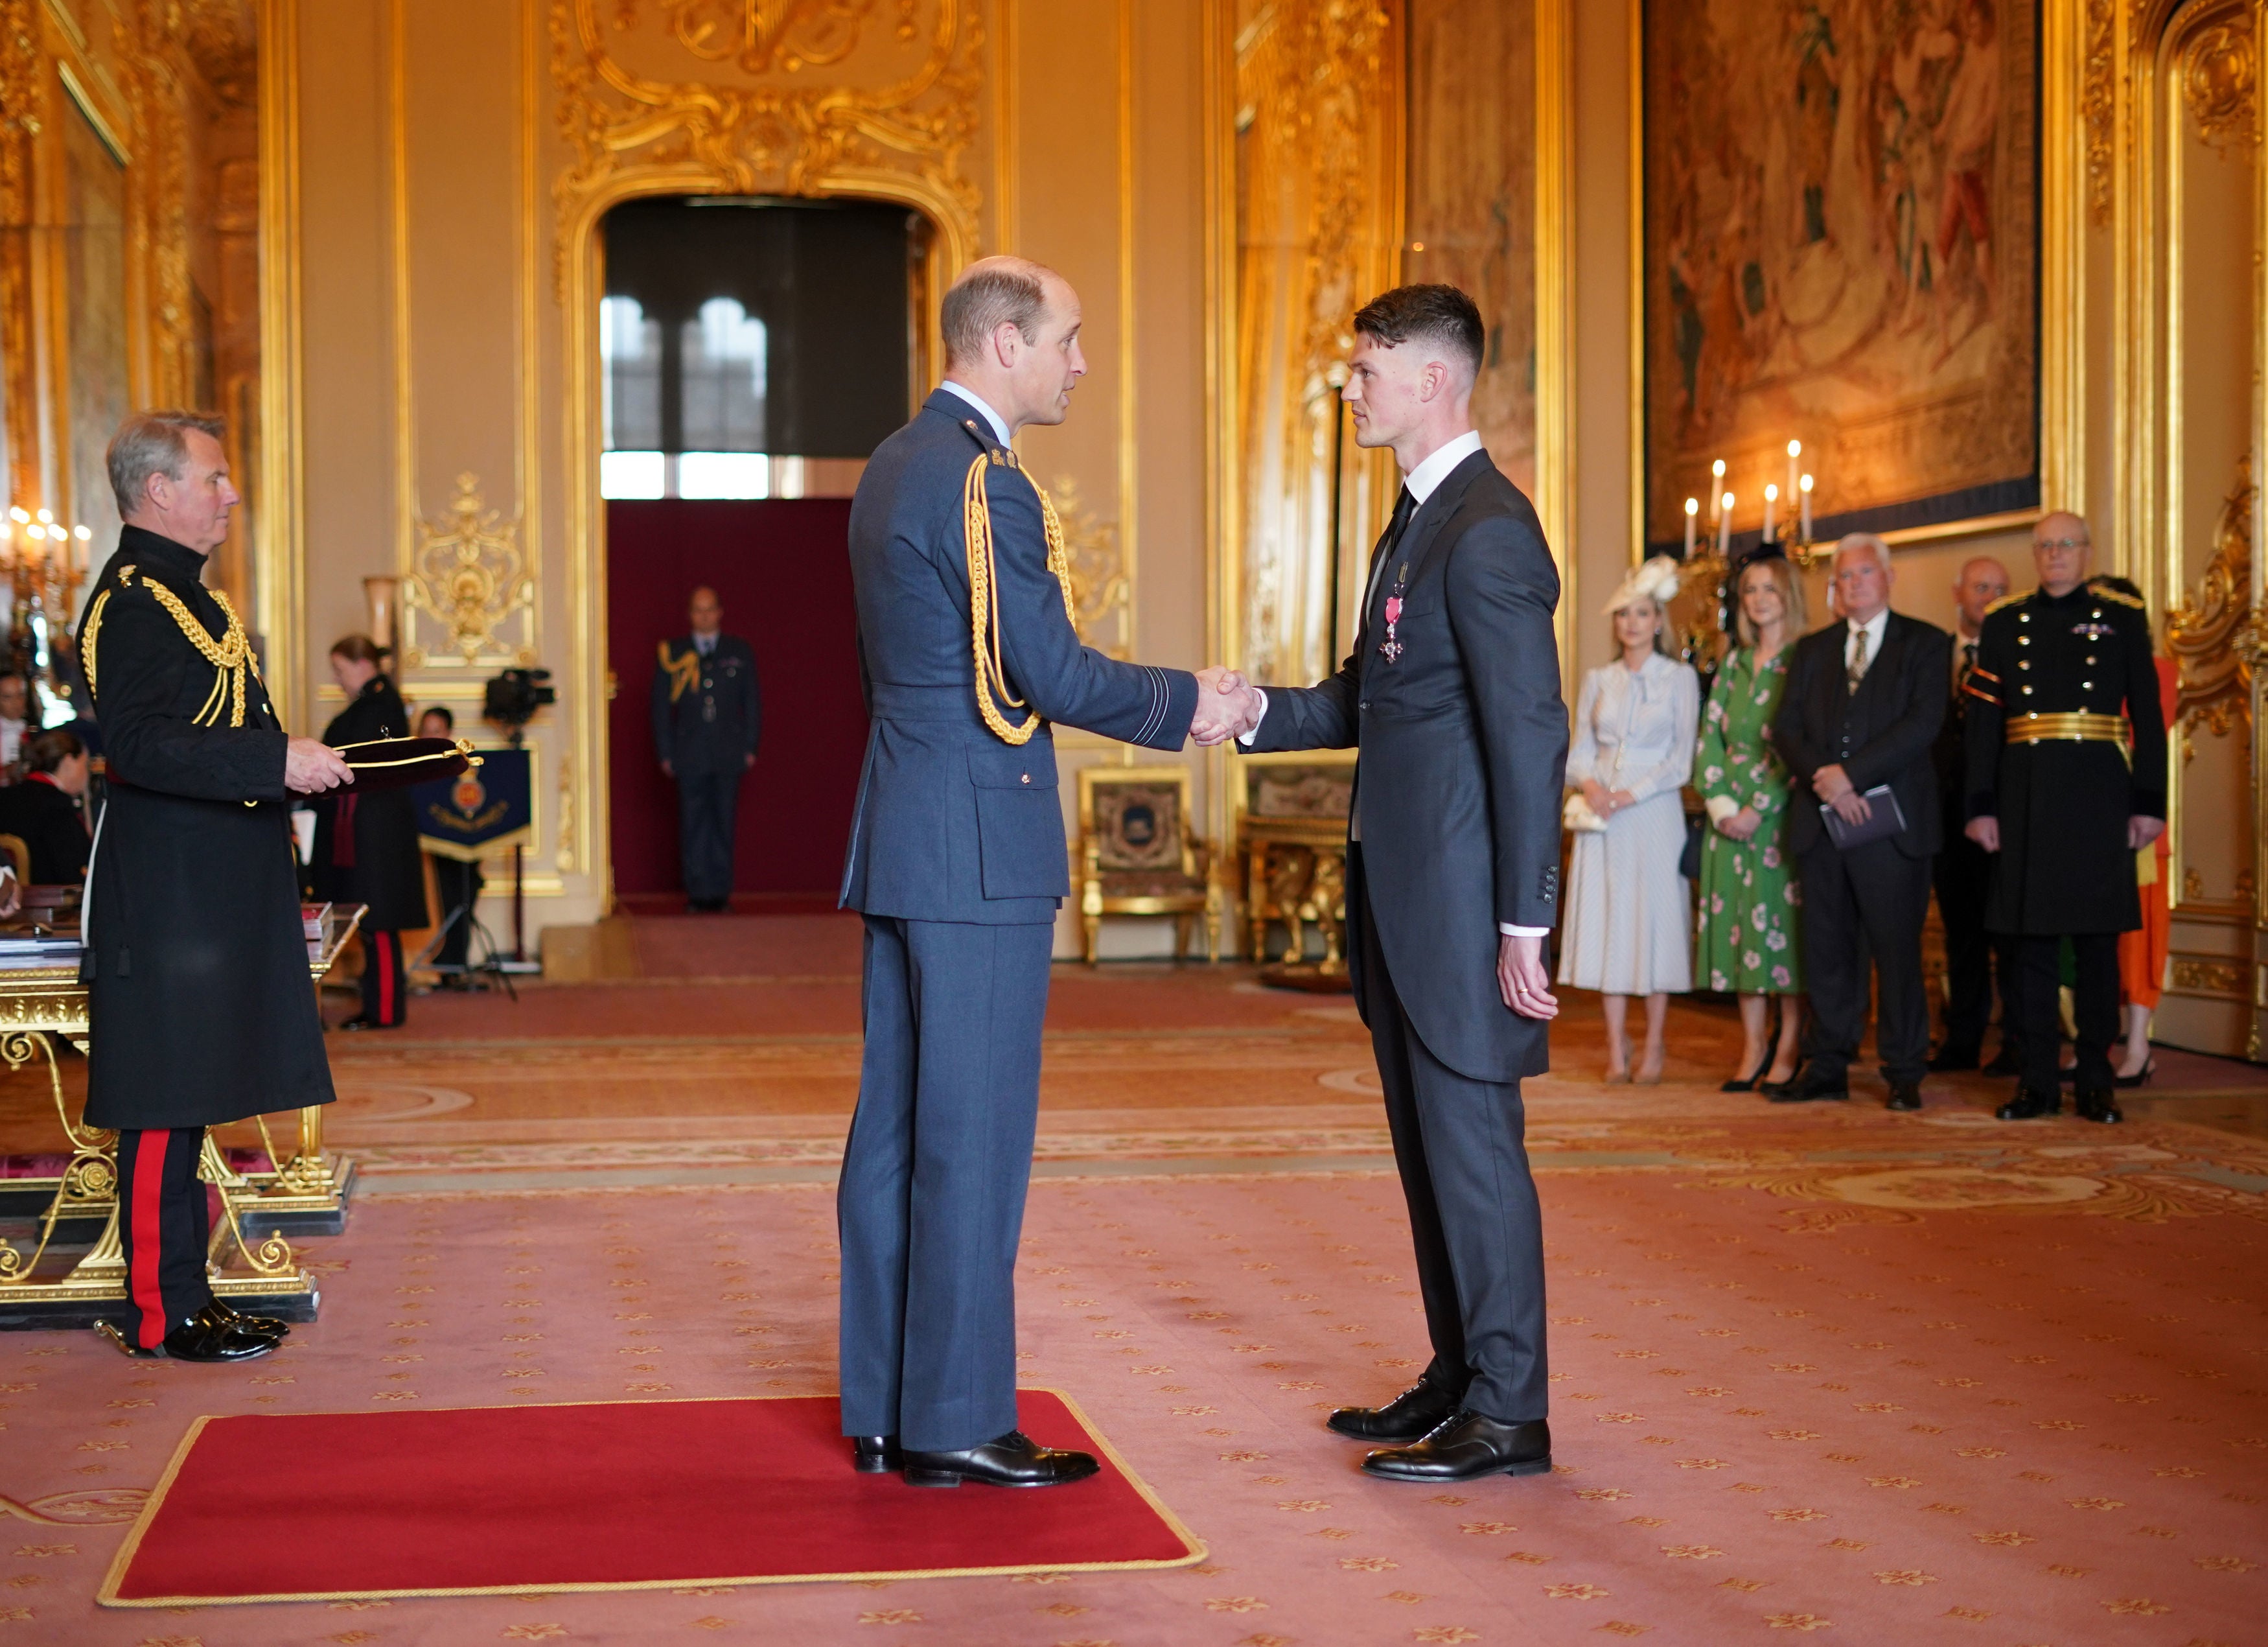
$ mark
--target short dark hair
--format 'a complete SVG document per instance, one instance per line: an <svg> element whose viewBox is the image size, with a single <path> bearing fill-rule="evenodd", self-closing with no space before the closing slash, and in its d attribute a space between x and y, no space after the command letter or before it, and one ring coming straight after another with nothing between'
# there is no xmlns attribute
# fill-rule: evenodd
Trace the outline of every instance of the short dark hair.
<svg viewBox="0 0 2268 1647"><path fill-rule="evenodd" d="M85 753L85 744L76 735L67 729L57 728L43 732L24 742L22 754L26 772L33 773L53 773L64 759Z"/></svg>
<svg viewBox="0 0 2268 1647"><path fill-rule="evenodd" d="M940 309L940 327L949 365L976 359L1001 323L1013 323L1027 343L1035 342L1040 321L1046 310L1045 278L1054 271L1029 260L1005 255L983 259L963 273L946 292Z"/></svg>
<svg viewBox="0 0 2268 1647"><path fill-rule="evenodd" d="M1373 298L1355 314L1355 331L1391 347L1415 338L1433 343L1459 355L1476 376L1484 358L1485 329L1475 301L1461 289L1444 284L1416 284L1395 288Z"/></svg>
<svg viewBox="0 0 2268 1647"><path fill-rule="evenodd" d="M435 704L428 706L420 712L420 722L427 716L438 716L443 720L445 727L453 731L454 722L453 712L445 705Z"/></svg>

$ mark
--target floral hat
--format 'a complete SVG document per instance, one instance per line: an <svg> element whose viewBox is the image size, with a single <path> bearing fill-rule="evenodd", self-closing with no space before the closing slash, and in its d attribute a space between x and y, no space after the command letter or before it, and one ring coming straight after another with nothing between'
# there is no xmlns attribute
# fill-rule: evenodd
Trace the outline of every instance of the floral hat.
<svg viewBox="0 0 2268 1647"><path fill-rule="evenodd" d="M1663 608L1678 592L1680 563L1671 556L1659 555L1649 558L1628 573L1602 610L1602 615L1611 617L1639 599L1646 599Z"/></svg>

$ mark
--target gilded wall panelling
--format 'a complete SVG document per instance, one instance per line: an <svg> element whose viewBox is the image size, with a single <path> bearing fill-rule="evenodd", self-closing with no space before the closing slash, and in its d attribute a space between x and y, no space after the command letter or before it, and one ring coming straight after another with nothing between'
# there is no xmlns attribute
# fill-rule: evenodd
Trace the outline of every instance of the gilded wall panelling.
<svg viewBox="0 0 2268 1647"><path fill-rule="evenodd" d="M477 476L468 472L458 476L452 506L442 518L416 522L417 539L403 587L406 611L431 620L441 631L438 646L431 649L413 639L404 648L402 664L412 670L446 664L482 671L534 665L540 660L534 643L537 582L533 561L520 548L518 528L486 505Z"/></svg>
<svg viewBox="0 0 2268 1647"><path fill-rule="evenodd" d="M301 286L299 0L260 0L258 24L259 192L257 235L261 286L260 457L252 492L259 530L255 543L255 620L265 651L268 685L286 726L306 727L299 712L306 691L306 597Z"/></svg>

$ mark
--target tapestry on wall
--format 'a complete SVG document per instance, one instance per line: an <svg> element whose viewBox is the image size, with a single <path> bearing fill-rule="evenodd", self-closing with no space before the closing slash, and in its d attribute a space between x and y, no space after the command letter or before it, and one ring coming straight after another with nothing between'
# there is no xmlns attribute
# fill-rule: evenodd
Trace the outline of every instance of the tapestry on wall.
<svg viewBox="0 0 2268 1647"><path fill-rule="evenodd" d="M1803 442L1802 469L1817 476L1814 536L1924 527L2037 506L2039 461L2037 265L2037 0L1645 0L1643 111L1646 538L1674 553L1684 542L1684 499L1711 498L1712 462L1724 459L1736 528L1754 538L1766 483L1787 484L1789 440Z"/></svg>

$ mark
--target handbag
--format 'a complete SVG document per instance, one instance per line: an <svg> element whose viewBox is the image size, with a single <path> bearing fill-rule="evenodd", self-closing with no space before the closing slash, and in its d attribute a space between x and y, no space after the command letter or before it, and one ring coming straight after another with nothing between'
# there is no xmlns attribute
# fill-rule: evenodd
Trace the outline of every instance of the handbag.
<svg viewBox="0 0 2268 1647"><path fill-rule="evenodd" d="M1580 790L1569 791L1563 806L1563 825L1567 831L1576 833L1604 833L1608 828L1608 822L1599 816Z"/></svg>
<svg viewBox="0 0 2268 1647"><path fill-rule="evenodd" d="M1689 882L1697 882L1701 876L1704 849L1709 824L1705 814L1692 814L1686 817L1687 838L1679 861L1679 874Z"/></svg>

